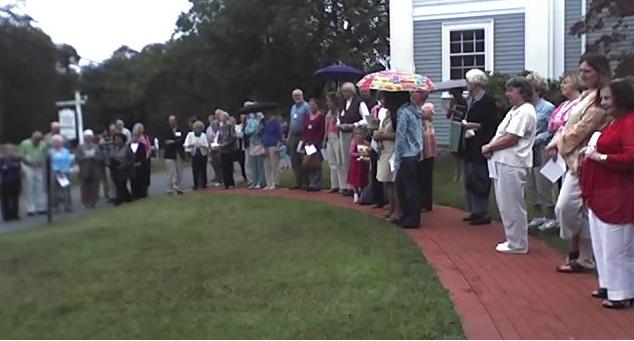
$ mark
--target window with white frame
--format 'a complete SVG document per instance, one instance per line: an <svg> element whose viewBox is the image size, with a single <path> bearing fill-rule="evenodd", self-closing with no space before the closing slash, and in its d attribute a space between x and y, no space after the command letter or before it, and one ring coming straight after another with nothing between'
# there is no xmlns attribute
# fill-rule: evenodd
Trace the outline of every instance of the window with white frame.
<svg viewBox="0 0 634 341"><path fill-rule="evenodd" d="M493 19L489 20L468 22L457 22L443 23L442 28L442 75L444 80L453 79L463 79L467 71L475 68L488 71L493 71Z"/></svg>

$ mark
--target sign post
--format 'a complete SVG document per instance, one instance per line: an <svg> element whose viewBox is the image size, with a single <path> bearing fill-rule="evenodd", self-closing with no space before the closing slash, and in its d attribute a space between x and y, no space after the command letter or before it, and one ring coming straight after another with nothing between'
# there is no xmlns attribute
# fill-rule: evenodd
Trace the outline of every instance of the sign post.
<svg viewBox="0 0 634 341"><path fill-rule="evenodd" d="M79 144L83 144L83 118L82 107L86 102L87 100L85 96L82 98L79 91L75 91L75 95L73 100L63 101L56 102L56 106L61 109L59 111L59 120L63 135L69 139L78 139Z"/></svg>

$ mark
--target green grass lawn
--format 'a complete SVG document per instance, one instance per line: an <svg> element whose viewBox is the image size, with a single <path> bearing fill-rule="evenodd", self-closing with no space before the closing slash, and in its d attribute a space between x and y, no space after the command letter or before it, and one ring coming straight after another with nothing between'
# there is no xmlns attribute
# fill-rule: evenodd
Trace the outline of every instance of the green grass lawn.
<svg viewBox="0 0 634 341"><path fill-rule="evenodd" d="M105 209L76 220L59 222L54 225L0 236L0 339L36 338L87 339L151 338L244 339L261 338L414 339L464 338L459 320L445 291L413 241L401 231L378 219L349 210L338 209L325 204L277 199L192 194L184 197L155 198L117 208Z"/></svg>

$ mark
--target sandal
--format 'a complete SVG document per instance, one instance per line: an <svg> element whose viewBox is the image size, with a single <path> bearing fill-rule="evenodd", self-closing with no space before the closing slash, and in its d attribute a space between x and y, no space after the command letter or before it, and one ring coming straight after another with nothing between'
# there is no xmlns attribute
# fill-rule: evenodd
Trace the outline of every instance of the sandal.
<svg viewBox="0 0 634 341"><path fill-rule="evenodd" d="M603 308L619 310L634 306L634 299L628 299L626 300L615 301L611 300L604 300L602 303Z"/></svg>
<svg viewBox="0 0 634 341"><path fill-rule="evenodd" d="M606 300L607 298L607 289L605 288L597 288L599 289L595 290L591 293L592 297L593 297Z"/></svg>
<svg viewBox="0 0 634 341"><path fill-rule="evenodd" d="M586 268L577 261L579 257L579 251L570 251L567 260L566 264L558 266L556 269L557 272L564 273L580 273L586 271Z"/></svg>

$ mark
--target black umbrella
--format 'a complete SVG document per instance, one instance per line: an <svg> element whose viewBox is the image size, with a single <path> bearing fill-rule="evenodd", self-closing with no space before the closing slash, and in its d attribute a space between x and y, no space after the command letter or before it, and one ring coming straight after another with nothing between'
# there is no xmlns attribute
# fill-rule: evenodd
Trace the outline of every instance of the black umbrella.
<svg viewBox="0 0 634 341"><path fill-rule="evenodd" d="M323 80L330 81L340 82L345 81L357 81L362 78L366 73L362 71L344 64L334 64L315 71L314 75Z"/></svg>
<svg viewBox="0 0 634 341"><path fill-rule="evenodd" d="M277 108L279 105L276 103L257 103L255 104L249 105L244 107L238 111L238 115L245 114L263 112L272 109Z"/></svg>

